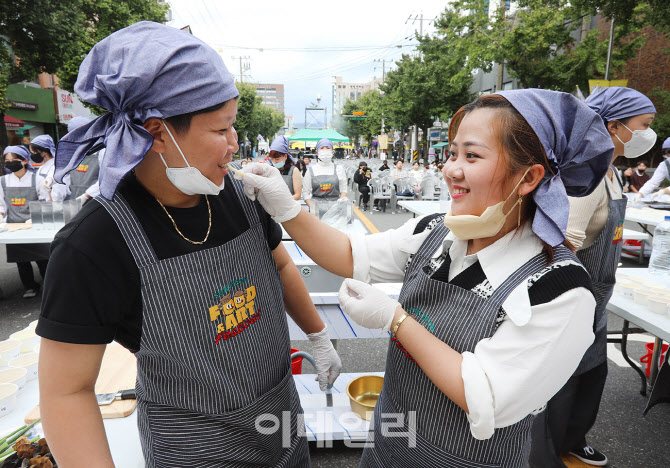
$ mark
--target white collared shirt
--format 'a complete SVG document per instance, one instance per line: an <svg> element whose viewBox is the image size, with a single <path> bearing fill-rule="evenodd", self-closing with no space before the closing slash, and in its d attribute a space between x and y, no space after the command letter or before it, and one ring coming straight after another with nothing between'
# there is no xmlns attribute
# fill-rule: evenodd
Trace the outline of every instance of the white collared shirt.
<svg viewBox="0 0 670 468"><path fill-rule="evenodd" d="M46 189L42 186L38 191L40 199L56 201L63 201L69 196L71 192L69 187L70 183L70 175L68 174L63 177L63 184L56 183L55 180L51 188L51 197L49 197L48 191L44 192ZM52 158L37 169L37 174L43 179L49 177L53 178L55 171L55 158Z"/></svg>
<svg viewBox="0 0 670 468"><path fill-rule="evenodd" d="M649 196L660 184L665 179L670 178L668 171L667 164L665 163L666 159L664 159L658 166L654 172L652 177L640 188L639 193L644 197Z"/></svg>
<svg viewBox="0 0 670 468"><path fill-rule="evenodd" d="M477 344L473 353L464 352L461 369L469 412L468 417L472 435L478 439L489 439L497 428L509 426L542 409L550 398L561 389L576 369L583 355L595 338L592 331L595 301L591 292L585 288L575 288L564 293L550 302L531 307L527 282L522 282L508 297L503 304L506 316L493 336L482 340ZM397 229L371 235L349 234L354 262L354 278L365 282L398 282L403 280L405 266L411 254L415 253L429 234L428 230L413 236L413 231L421 218L416 218ZM450 233L433 255L435 259L447 248L451 259L449 280L478 260L494 291L506 278L542 250L543 246L528 224L521 230L512 232L474 255L466 256L467 241L458 240Z"/></svg>

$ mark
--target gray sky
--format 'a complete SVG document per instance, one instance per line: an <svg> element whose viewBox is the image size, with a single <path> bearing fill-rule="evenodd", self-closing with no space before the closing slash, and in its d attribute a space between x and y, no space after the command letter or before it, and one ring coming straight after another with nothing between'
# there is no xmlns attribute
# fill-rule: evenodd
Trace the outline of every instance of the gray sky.
<svg viewBox="0 0 670 468"><path fill-rule="evenodd" d="M219 52L232 74L239 80L240 62L232 57L249 56L250 69L244 73L244 81L285 84L285 114L294 116L295 122L304 122L304 107L315 101L318 94L322 96L322 104L331 109L331 80L334 75L341 75L345 82L366 82L382 75L382 63L373 61L386 59L386 71L393 67L393 60L400 58L402 53L412 53L414 31L419 29L419 21L406 21L423 13L425 19L432 19L445 9L448 0L422 0L414 2L391 1L386 3L367 0L341 0L326 2L302 0L283 2L263 0L168 0L172 8L173 20L170 25L176 27L191 26L193 34L209 44ZM424 32L433 30L433 25L423 21Z"/></svg>

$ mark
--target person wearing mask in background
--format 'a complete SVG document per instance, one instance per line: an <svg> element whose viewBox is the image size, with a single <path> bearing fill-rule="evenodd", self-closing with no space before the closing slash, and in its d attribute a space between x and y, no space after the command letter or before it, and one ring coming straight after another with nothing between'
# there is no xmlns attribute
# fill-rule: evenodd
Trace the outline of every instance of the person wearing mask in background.
<svg viewBox="0 0 670 468"><path fill-rule="evenodd" d="M109 112L67 134L58 144L56 181L76 168L92 147L102 143L108 150L100 174L101 196L88 203L55 237L36 333L42 337L39 358L41 418L49 446L60 467L112 467L113 463L94 389L106 345L115 339L137 356L137 420L146 468L250 466L308 467L310 463L298 395L290 369L290 340L286 315L287 311L315 345L314 352L320 388L336 379L341 364L298 271L281 242L281 229L260 206L246 198L243 185L228 175L228 167L239 148L234 126L239 93L219 54L202 41L178 29L145 20L115 32L95 45L83 60L74 89L81 100L104 108ZM282 430L260 433L256 424L260 416L280 419Z"/></svg>
<svg viewBox="0 0 670 468"><path fill-rule="evenodd" d="M93 151L85 157L75 171L73 171L69 174L70 178L70 198L79 200L81 205L94 198L100 194L98 175L103 159L105 150L103 149ZM68 133L83 125L89 123L90 119L78 116L70 120L67 125Z"/></svg>
<svg viewBox="0 0 670 468"><path fill-rule="evenodd" d="M43 178L38 174L29 162L30 152L23 146L8 146L3 150L4 164L6 174L0 177L0 215L2 222L13 223L24 223L30 219L29 203L32 201L48 199L48 191L42 184ZM16 263L21 281L24 288L23 298L34 298L41 288L35 280L31 262L35 261L44 280L48 261L50 244L46 243L38 244L6 244L6 257L8 263Z"/></svg>
<svg viewBox="0 0 670 468"><path fill-rule="evenodd" d="M662 152L664 161L658 165L651 178L639 189L638 194L632 198L632 202L638 202L641 198L648 197L650 194L652 200L660 197L660 196L670 194L670 190L664 188L654 192L661 183L666 179L670 179L670 137L665 139L662 145Z"/></svg>
<svg viewBox="0 0 670 468"><path fill-rule="evenodd" d="M287 185L295 200L300 200L302 193L302 176L294 164L295 160L289 152L289 141L284 135L276 137L270 147L270 151L268 157L272 165L278 169Z"/></svg>
<svg viewBox="0 0 670 468"><path fill-rule="evenodd" d="M390 168L388 164L388 160L384 160L382 164L379 169L379 171L385 171L390 170Z"/></svg>
<svg viewBox="0 0 670 468"><path fill-rule="evenodd" d="M482 96L459 110L451 119L449 131L450 153L443 172L453 199L450 212L413 219L397 229L369 235L341 233L301 211L299 204L291 198L276 169L258 164L244 168L245 192L253 194L270 213L282 220L284 229L312 260L331 272L345 278L338 295L343 311L364 328L391 332L383 386L360 467L488 467L527 468L532 419L572 375L593 339L594 298L588 273L565 244L569 205L568 196L586 196L600 184L611 162L614 146L599 116L571 94L545 90L527 89ZM397 301L367 283L404 281ZM389 430L390 414L396 429Z"/></svg>
<svg viewBox="0 0 670 468"><path fill-rule="evenodd" d="M372 171L368 167L366 161L361 161L359 164L359 169L354 175L354 182L358 184L358 189L362 196L362 200L364 208L364 212L368 210L368 205L370 197L370 187L368 186L368 182L371 178Z"/></svg>
<svg viewBox="0 0 670 468"><path fill-rule="evenodd" d="M639 191L646 182L650 180L650 176L645 172L648 168L648 164L647 161L639 161L635 169L631 171L630 178L629 191L633 193L638 193Z"/></svg>
<svg viewBox="0 0 670 468"><path fill-rule="evenodd" d="M36 163L41 165L36 173L43 179L41 183L48 191L47 201L62 201L67 199L70 195L70 177L69 173L63 180L63 183L54 183L54 178L55 162L53 158L56 150L54 142L50 135L45 134L35 137L30 144L31 159Z"/></svg>
<svg viewBox="0 0 670 468"><path fill-rule="evenodd" d="M566 468L559 455L569 453L588 465L605 466L608 462L606 455L590 446L585 437L595 423L607 375L607 304L612 294L623 242L622 235L627 199L623 194L623 185L615 167L611 166L606 176L589 196L571 199L566 238L577 251L577 256L590 275L597 304L594 323L595 340L584 355L576 372L565 385L549 402L545 411L534 422L530 465L534 468ZM636 90L623 87L609 87L591 96L584 102L600 116L615 148L610 164L616 157L637 158L651 149L656 141L656 133L649 127L655 118L656 110L651 100Z"/></svg>
<svg viewBox="0 0 670 468"><path fill-rule="evenodd" d="M303 198L311 209L310 199L314 198L333 201L346 196L347 186L347 178L343 166L335 165L332 161L334 152L332 142L325 137L317 142L315 150L318 163L314 165L309 165L303 182Z"/></svg>

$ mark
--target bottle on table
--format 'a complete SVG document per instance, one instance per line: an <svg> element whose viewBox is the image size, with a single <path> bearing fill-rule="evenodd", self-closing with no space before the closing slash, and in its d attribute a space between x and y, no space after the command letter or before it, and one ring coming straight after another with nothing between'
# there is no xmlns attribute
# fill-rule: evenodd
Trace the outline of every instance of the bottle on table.
<svg viewBox="0 0 670 468"><path fill-rule="evenodd" d="M670 216L665 216L665 220L661 223L657 225L654 232L651 256L649 264L649 272L655 275L670 276Z"/></svg>
<svg viewBox="0 0 670 468"><path fill-rule="evenodd" d="M449 209L451 203L451 199L448 187L448 185L444 179L440 182L440 196L439 200L440 206L440 213L446 213Z"/></svg>

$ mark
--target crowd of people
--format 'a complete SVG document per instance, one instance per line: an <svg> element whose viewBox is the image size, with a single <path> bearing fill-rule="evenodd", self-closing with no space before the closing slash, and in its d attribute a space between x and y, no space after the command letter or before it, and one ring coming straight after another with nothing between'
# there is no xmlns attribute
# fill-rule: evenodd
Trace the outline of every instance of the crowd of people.
<svg viewBox="0 0 670 468"><path fill-rule="evenodd" d="M537 89L513 90L482 96L458 110L450 121L448 154L443 166L411 161L412 170L403 170L404 159L385 155L379 171L414 182L405 196L416 196L415 186L428 174L442 175L452 199L448 212L414 218L395 229L368 235L341 232L310 215L300 204L352 198L343 167L333 161L334 144L325 138L316 143L314 160L292 156L286 137L275 138L264 161L232 162L240 147L235 129L239 93L219 54L193 35L157 23L139 22L98 42L82 62L75 88L80 98L109 112L70 130L56 145L48 134L3 150L7 174L0 179L7 222L24 222L30 217L24 201L76 198L85 203L76 218L58 233L48 253L28 244L24 252L8 250L8 261L16 262L28 295L38 292L25 267L35 260L46 279L37 333L40 337L40 412L51 452L62 466L81 466L94 452L100 467L113 465L94 389L106 345L115 340L137 356L138 427L146 466L311 466L291 364L287 312L312 343L318 383L322 391L336 381L343 364L296 268L282 243L281 226L314 262L344 279L338 294L341 310L361 327L390 333L383 386L360 467L441 466L564 467L560 456L569 453L593 467L608 464L607 456L589 444L587 434L595 423L607 373L605 307L614 287L626 201L623 180L613 164L616 157L637 158L650 151L658 139L650 126L657 112L652 102L638 91L621 87L606 88L582 102L568 93ZM657 177L645 181L645 161L629 171L629 191L648 196ZM353 177L367 207L372 170L361 160ZM402 289L396 300L371 284L401 281ZM282 431L258 431L259 415L281 421ZM390 415L400 416L392 431L383 420ZM658 168L659 177L670 172L669 161ZM83 166L97 169L97 176L80 171ZM662 146L670 156L670 137Z"/></svg>

